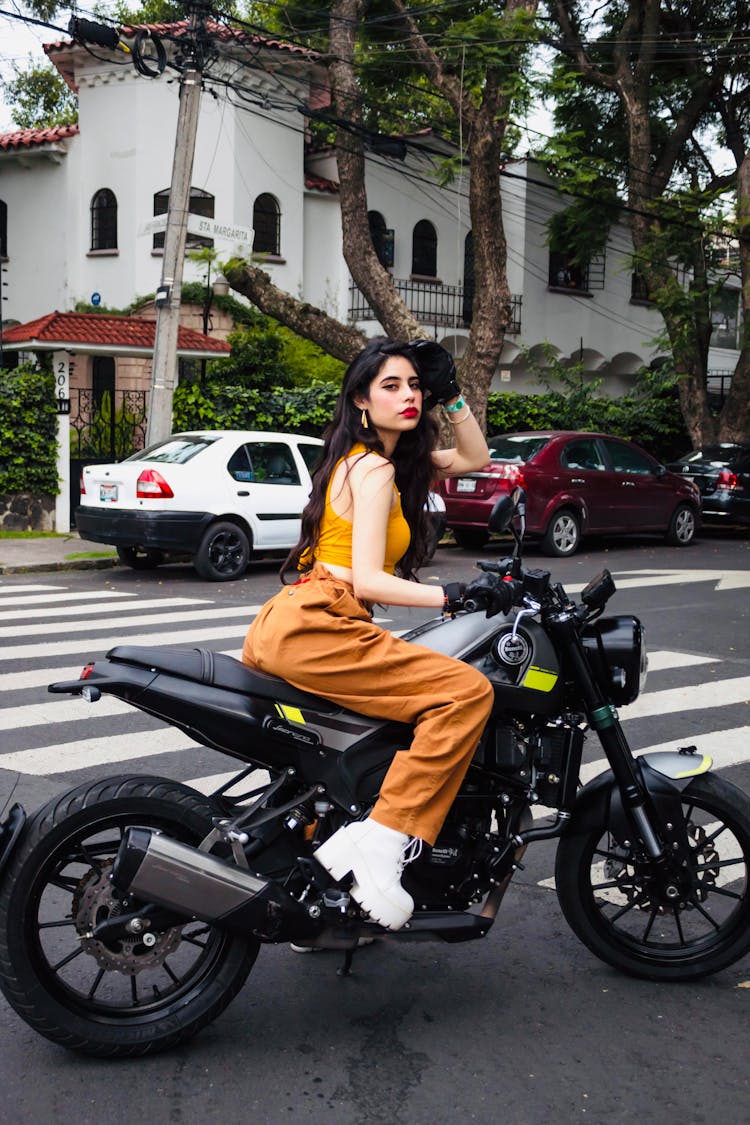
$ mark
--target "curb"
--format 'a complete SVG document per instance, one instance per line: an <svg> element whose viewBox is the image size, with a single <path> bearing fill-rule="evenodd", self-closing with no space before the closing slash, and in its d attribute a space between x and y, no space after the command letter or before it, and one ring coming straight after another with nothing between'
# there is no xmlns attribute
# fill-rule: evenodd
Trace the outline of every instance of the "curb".
<svg viewBox="0 0 750 1125"><path fill-rule="evenodd" d="M58 562L48 562L19 565L6 565L0 564L0 575L20 574L34 572L58 572L72 570L94 570L107 569L119 564L120 560L115 558L74 560Z"/></svg>

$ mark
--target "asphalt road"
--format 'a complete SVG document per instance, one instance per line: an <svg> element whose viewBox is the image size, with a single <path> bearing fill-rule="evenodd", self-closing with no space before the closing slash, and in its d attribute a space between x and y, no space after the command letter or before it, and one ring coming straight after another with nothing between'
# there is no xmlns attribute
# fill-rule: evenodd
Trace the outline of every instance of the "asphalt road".
<svg viewBox="0 0 750 1125"><path fill-rule="evenodd" d="M555 856L552 842L531 847L487 939L462 945L377 943L357 954L353 977L341 979L337 954L294 955L285 947L263 948L247 985L225 1014L184 1048L142 1061L106 1063L74 1056L38 1037L0 999L0 1075L3 1091L0 1122L154 1123L283 1122L433 1125L467 1122L545 1125L548 1121L745 1123L750 1115L747 1045L750 958L699 984L662 986L621 976L594 958L569 931L549 884ZM687 550L666 549L657 539L592 545L573 559L554 562L527 548L527 563L551 568L555 578L578 588L605 565L620 586L610 610L638 614L646 626L649 649L664 666L651 674L641 713L625 724L634 749L682 740L713 753L721 774L750 792L750 700L750 539L727 531L703 539ZM147 601L195 598L234 623L211 648L236 650L247 607L259 604L278 587L273 565L255 563L245 580L223 586L200 583L189 567L168 567L146 574L123 570L32 577L60 588L68 606L118 595L118 614L84 617L76 634L73 617L21 616L0 631L0 673L18 676L95 656L115 628L131 640L138 634L120 610L132 597L148 616ZM16 794L31 807L83 779L120 770L116 763L92 767L84 754L79 768L37 766L50 742L63 741L63 722L51 737L25 708L45 705L50 699L41 688L13 688L0 702L6 722L0 759L0 800L21 769ZM126 762L127 769L187 778L228 768L227 761L200 749L186 762L185 752ZM455 549L440 549L423 578L443 582L470 577L474 556ZM145 738L138 715L99 720L105 733ZM429 616L415 611L388 610L388 628L406 629ZM1 598L34 583L21 575L3 580ZM57 656L55 647L90 640L90 653ZM83 721L70 724L77 750L92 744ZM49 649L48 659L22 649L35 642ZM481 554L506 553L499 543ZM588 760L602 756L592 744Z"/></svg>

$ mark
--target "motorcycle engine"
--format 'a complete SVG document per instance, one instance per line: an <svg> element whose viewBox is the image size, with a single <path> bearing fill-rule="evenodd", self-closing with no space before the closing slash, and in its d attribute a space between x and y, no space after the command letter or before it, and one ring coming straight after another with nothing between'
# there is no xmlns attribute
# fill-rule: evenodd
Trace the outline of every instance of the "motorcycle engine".
<svg viewBox="0 0 750 1125"><path fill-rule="evenodd" d="M491 826L492 802L485 797L472 797L470 792L457 797L432 849L425 846L419 858L405 867L401 883L414 899L416 909L439 910L449 905L456 909L465 909L478 894L486 893L489 885L473 878L476 869L481 875L484 865L477 862L486 847L486 838Z"/></svg>

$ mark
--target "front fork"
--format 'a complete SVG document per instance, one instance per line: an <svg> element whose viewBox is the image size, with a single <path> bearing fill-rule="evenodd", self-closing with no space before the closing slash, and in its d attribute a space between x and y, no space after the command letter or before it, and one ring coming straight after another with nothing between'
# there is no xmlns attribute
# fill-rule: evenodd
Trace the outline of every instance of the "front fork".
<svg viewBox="0 0 750 1125"><path fill-rule="evenodd" d="M666 845L661 842L652 822L652 806L638 767L623 731L614 705L606 701L592 675L579 635L579 623L574 611L565 610L554 615L547 624L567 654L569 664L582 694L590 727L597 733L615 778L621 797L624 814L650 860L657 865L666 865L669 853Z"/></svg>

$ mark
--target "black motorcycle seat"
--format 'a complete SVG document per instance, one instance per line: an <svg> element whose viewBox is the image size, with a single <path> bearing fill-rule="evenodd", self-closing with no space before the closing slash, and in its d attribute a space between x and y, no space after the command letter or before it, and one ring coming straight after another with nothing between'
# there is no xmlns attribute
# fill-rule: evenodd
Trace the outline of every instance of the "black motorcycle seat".
<svg viewBox="0 0 750 1125"><path fill-rule="evenodd" d="M145 667L186 679L240 693L260 696L281 703L322 713L331 713L341 710L339 706L317 696L297 689L282 679L248 667L233 657L198 647L190 649L119 645L107 652L107 659L115 662Z"/></svg>

